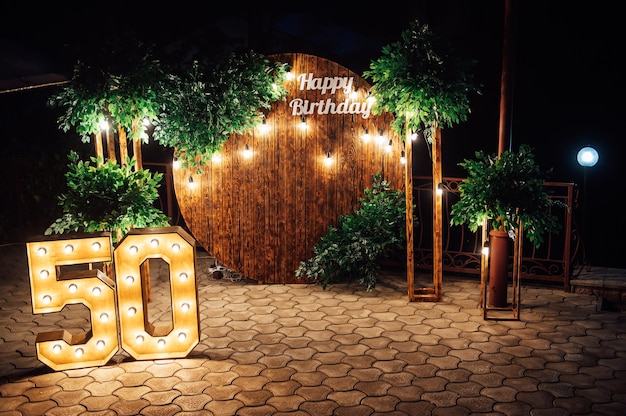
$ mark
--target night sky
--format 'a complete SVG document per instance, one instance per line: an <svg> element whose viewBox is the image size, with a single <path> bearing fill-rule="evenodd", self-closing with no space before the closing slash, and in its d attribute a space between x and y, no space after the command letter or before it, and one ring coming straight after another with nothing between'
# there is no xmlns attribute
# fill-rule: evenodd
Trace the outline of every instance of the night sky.
<svg viewBox="0 0 626 416"><path fill-rule="evenodd" d="M257 2L253 5L225 4L215 11L179 0L168 7L152 5L147 7L113 2L83 4L71 7L52 2L37 6L37 14L25 3L3 6L13 24L2 26L0 79L10 77L17 71L24 73L45 71L69 73L78 52L105 39L110 33L129 34L157 44L161 51L193 51L212 50L224 42L231 42L265 54L298 52L314 54L334 61L361 75L380 54L382 46L399 40L402 32L414 18L429 24L436 33L450 40L460 55L477 60L476 78L482 85L483 94L472 98L472 111L467 122L443 131L443 176L464 176L458 163L480 150L495 154L498 148L505 0L424 0L408 2L383 1L373 5L351 1L351 6L338 6L338 2L291 2L284 7ZM622 170L618 168L626 154L621 132L623 83L618 73L623 35L616 3L603 0L585 6L568 1L514 0L514 7L513 79L511 145L515 149L524 142L534 147L540 167L554 169L550 180L577 183L582 189L583 169L576 163L576 152L585 145L595 146L601 156L598 165L587 170L586 226L589 230L588 247L591 264L626 268L626 243L620 236L626 234L626 222L617 209L623 199L616 182ZM28 105L28 117L51 110L35 108L46 91L0 94L4 129L20 120L19 106ZM51 114L28 128L30 135L49 136L46 129L57 127ZM27 52L27 58L7 64L8 55ZM419 174L430 174L430 165L416 166ZM22 131L11 136L18 142Z"/></svg>

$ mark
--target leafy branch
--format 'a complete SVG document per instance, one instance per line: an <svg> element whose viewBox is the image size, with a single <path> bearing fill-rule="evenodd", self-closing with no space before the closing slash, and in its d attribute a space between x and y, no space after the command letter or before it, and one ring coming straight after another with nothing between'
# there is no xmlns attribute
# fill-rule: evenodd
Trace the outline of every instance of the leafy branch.
<svg viewBox="0 0 626 416"><path fill-rule="evenodd" d="M65 107L67 111L58 118L59 127L66 132L74 127L83 142L89 143L92 136L100 131L100 121L107 120L114 129L124 128L129 138L148 143L147 127L140 121L149 120L155 127L153 138L162 145L173 148L183 167L194 166L200 170L212 154L218 151L231 134L242 133L256 126L260 120L261 110L271 108L271 103L286 97L287 91L283 81L289 68L287 63L270 63L263 55L253 52L225 52L208 60L179 63L178 67L164 64L152 54L152 47L137 42L126 45L109 46L106 53L81 60L75 65L72 80L48 100L50 107Z"/></svg>
<svg viewBox="0 0 626 416"><path fill-rule="evenodd" d="M157 172L153 174L148 170L142 169L136 171L133 169L134 161L129 159L126 165L120 165L113 161L108 161L98 166L99 159L91 156L90 161L82 161L76 152L71 152L68 157L67 190L57 198L64 214L45 230L46 235L76 232L111 231L115 242L133 228L156 227L169 226L170 219L153 205L159 195L158 190L163 175Z"/></svg>
<svg viewBox="0 0 626 416"><path fill-rule="evenodd" d="M66 133L74 127L84 143L89 143L93 135L101 130L100 124L104 119L115 129L123 128L130 139L148 142L145 124L136 122L145 119L152 121L157 119L161 104L158 99L165 75L161 64L152 54L151 49L138 42L119 45L108 45L107 53L95 55L100 58L86 57L78 61L74 67L71 82L64 85L60 91L49 98L48 103L49 107L65 107L67 111L58 118L59 128Z"/></svg>
<svg viewBox="0 0 626 416"><path fill-rule="evenodd" d="M537 164L531 147L524 144L519 147L518 153L508 150L498 156L480 151L475 152L475 160L468 159L458 164L467 171L467 177L459 186L460 200L451 207L451 225L467 224L469 229L474 232L487 220L491 220L493 229L502 229L510 233L514 232L520 220L524 228L524 234L537 249L543 242L543 234L547 232L556 232L561 228L557 217L551 214L551 207L567 207L563 202L550 198L544 186L544 181L549 172L543 172Z"/></svg>
<svg viewBox="0 0 626 416"><path fill-rule="evenodd" d="M240 134L255 127L260 121L260 109L269 109L272 102L285 98L288 92L282 83L289 68L285 63L272 64L259 54L250 51L246 53L229 53L225 59L218 60L211 64L195 61L190 71L182 76L170 74L163 93L163 111L155 124L154 139L163 145L173 147L182 167L199 167L207 163L212 154L220 151L223 143L233 134Z"/></svg>
<svg viewBox="0 0 626 416"><path fill-rule="evenodd" d="M360 201L360 207L351 215L340 216L337 227L329 226L327 232L314 247L314 256L307 260L301 262L295 273L296 278L308 278L317 282L324 288L343 279L356 280L370 291L374 289L379 268L377 261L391 254L394 249L403 249L406 235L406 206L404 192L391 188L389 182L382 179L379 172L373 178L372 188L364 191L365 195Z"/></svg>
<svg viewBox="0 0 626 416"><path fill-rule="evenodd" d="M409 24L409 28L401 33L401 40L382 47L382 57L370 62L370 69L364 72L364 78L372 81L372 91L376 101L372 110L376 114L380 114L384 111L394 114L395 118L391 124L392 129L406 141L406 128L415 132L423 130L426 138L431 142L435 122L440 128L449 127L467 120L467 115L470 111L469 94L473 92L480 93L479 87L475 83L471 70L476 62L472 60L459 58L452 47L434 34L428 25L415 20Z"/></svg>

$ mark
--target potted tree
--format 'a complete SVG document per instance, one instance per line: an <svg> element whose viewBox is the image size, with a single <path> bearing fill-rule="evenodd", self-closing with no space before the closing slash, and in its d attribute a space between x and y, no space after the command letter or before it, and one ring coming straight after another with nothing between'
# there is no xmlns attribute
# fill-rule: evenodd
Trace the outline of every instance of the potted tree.
<svg viewBox="0 0 626 416"><path fill-rule="evenodd" d="M560 224L557 217L552 214L551 207L558 206L567 207L562 201L551 199L544 185L545 180L551 171L542 171L536 162L532 147L523 143L517 152L510 150L504 151L498 156L480 151L475 152L475 159L467 159L458 164L467 171L467 177L459 184L460 199L451 208L451 225L467 225L471 231L476 232L480 226L489 226L489 242L492 259L490 273L492 284L490 288L490 302L492 306L501 307L506 305L506 285L501 284L508 277L508 241L517 237L521 223L526 238L537 248L543 243L543 234L560 231Z"/></svg>
<svg viewBox="0 0 626 416"><path fill-rule="evenodd" d="M377 114L387 110L396 117L391 126L405 141L406 163L405 167L407 274L410 301L418 299L439 301L441 296L442 266L442 211L441 198L437 196L436 190L442 179L441 152L441 129L466 121L470 110L470 93L480 93L480 86L475 83L471 70L475 64L474 60L464 58L457 54L451 44L435 34L428 25L415 20L409 24L409 28L401 33L401 40L383 47L381 57L371 62L369 70L364 73L365 78L372 81L372 94L376 100L372 111ZM414 272L412 194L412 141L408 137L421 130L427 143L431 147L434 205L433 240L433 288L413 290Z"/></svg>

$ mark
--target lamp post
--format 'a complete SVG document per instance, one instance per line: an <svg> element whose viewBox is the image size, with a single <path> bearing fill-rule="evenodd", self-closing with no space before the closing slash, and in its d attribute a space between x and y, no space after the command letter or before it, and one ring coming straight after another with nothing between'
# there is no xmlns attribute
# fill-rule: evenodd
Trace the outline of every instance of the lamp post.
<svg viewBox="0 0 626 416"><path fill-rule="evenodd" d="M599 154L594 148L589 146L584 146L586 147L581 148L577 154L577 161L583 169L583 202L582 207L581 230L581 238L585 236L586 231L585 227L587 192L587 171L592 167L596 165L599 159Z"/></svg>

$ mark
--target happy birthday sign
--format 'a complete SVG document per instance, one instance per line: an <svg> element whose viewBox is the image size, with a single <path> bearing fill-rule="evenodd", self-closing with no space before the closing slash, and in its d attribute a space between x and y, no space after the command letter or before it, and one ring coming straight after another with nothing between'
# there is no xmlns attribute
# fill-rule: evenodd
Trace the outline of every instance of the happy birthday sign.
<svg viewBox="0 0 626 416"><path fill-rule="evenodd" d="M299 91L315 90L319 90L322 95L328 94L335 96L339 90L344 93L345 99L339 102L333 98L327 98L312 102L307 99L299 98L294 98L289 102L289 106L292 110L292 115L297 116L316 114L324 115L329 114L360 114L363 119L367 119L370 115L373 104L372 100L359 101L350 97L350 92L352 94L354 81L353 77L315 77L313 73L296 75L296 79L299 84Z"/></svg>

